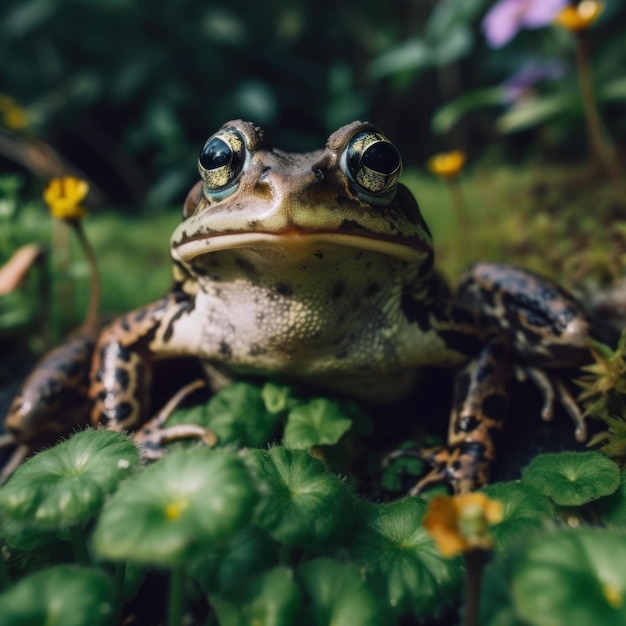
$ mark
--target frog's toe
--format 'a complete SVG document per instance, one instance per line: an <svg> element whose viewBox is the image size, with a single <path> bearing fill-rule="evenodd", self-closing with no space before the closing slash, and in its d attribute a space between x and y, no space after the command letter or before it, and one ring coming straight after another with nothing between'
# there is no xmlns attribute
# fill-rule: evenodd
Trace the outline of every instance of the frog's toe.
<svg viewBox="0 0 626 626"><path fill-rule="evenodd" d="M442 447L437 450L429 451L422 457L432 465L432 470L409 491L410 495L416 495L421 493L428 487L438 484L449 484L455 493L468 493L487 483L489 464L485 457L483 446L476 442L465 442L451 447Z"/></svg>
<svg viewBox="0 0 626 626"><path fill-rule="evenodd" d="M173 426L166 428L152 427L150 423L133 435L133 440L139 445L142 458L146 460L157 460L162 457L165 451L165 446L169 443L186 439L196 439L211 447L215 446L217 442L217 437L214 432L201 426L193 424L182 424Z"/></svg>
<svg viewBox="0 0 626 626"><path fill-rule="evenodd" d="M392 460L402 457L412 457L422 459L430 464L432 468L408 493L413 496L418 495L431 486L443 484L449 485L455 493L468 493L487 483L489 464L485 457L484 446L477 442L467 441L460 444L448 447L441 446L425 449L404 449L395 451L388 455L385 460L387 464Z"/></svg>
<svg viewBox="0 0 626 626"><path fill-rule="evenodd" d="M543 405L541 411L541 418L548 422L553 418L555 403L559 403L574 422L575 428L575 436L578 441L583 442L587 440L587 428L585 417L579 408L578 404L565 384L560 378L554 375L550 375L543 370L530 366L516 366L515 371L516 378L520 381L530 380L540 392L543 399Z"/></svg>

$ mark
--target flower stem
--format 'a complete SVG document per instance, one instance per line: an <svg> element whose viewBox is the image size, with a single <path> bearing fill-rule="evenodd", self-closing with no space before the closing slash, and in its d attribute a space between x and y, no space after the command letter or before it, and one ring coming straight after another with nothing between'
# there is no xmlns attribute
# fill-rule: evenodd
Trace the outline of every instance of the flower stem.
<svg viewBox="0 0 626 626"><path fill-rule="evenodd" d="M6 561L3 555L0 552L0 590L8 589L7 588L12 585L12 581Z"/></svg>
<svg viewBox="0 0 626 626"><path fill-rule="evenodd" d="M463 626L476 626L478 623L478 616L482 573L487 560L488 551L476 549L465 553L466 577L465 597L466 601L463 622Z"/></svg>
<svg viewBox="0 0 626 626"><path fill-rule="evenodd" d="M69 538L76 561L81 565L91 565L91 558L87 549L85 536L83 528L79 525L74 525L69 532Z"/></svg>
<svg viewBox="0 0 626 626"><path fill-rule="evenodd" d="M71 220L70 223L73 228L89 264L90 272L91 289L88 307L83 326L85 328L92 328L96 325L100 300L101 286L96 257L93 249L88 239L82 226L82 222L78 220Z"/></svg>
<svg viewBox="0 0 626 626"><path fill-rule="evenodd" d="M177 565L170 570L169 593L168 618L167 626L179 626L182 622L184 601L184 589L186 577L186 569L185 565Z"/></svg>
<svg viewBox="0 0 626 626"><path fill-rule="evenodd" d="M604 131L595 96L589 58L589 49L587 33L584 29L576 33L577 40L576 51L578 76L587 126L589 141L593 159L607 174L611 180L616 191L622 202L626 204L626 188L622 181L615 151Z"/></svg>

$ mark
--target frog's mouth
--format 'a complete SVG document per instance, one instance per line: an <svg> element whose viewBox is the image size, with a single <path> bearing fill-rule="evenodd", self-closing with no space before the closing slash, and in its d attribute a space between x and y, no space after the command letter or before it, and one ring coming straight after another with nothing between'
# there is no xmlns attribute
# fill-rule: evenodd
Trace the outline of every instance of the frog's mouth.
<svg viewBox="0 0 626 626"><path fill-rule="evenodd" d="M294 229L277 233L255 232L236 232L190 238L172 246L172 256L179 261L190 261L197 257L220 251L241 248L268 247L283 250L289 255L298 257L316 253L316 251L330 247L341 248L350 248L386 255L408 262L419 262L430 253L430 248L422 241L417 238L405 238L381 235L372 235L343 232L305 232Z"/></svg>

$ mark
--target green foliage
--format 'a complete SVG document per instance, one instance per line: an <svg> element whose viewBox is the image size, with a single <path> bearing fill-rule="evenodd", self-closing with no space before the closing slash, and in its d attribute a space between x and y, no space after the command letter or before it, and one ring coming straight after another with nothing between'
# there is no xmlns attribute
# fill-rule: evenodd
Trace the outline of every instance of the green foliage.
<svg viewBox="0 0 626 626"><path fill-rule="evenodd" d="M620 474L617 465L599 452L578 453L574 452L565 452L556 454L544 454L535 458L524 470L522 474L522 480L524 484L534 488L541 493L549 497L557 504L561 506L580 506L588 502L613 493L618 487L620 480Z"/></svg>
<svg viewBox="0 0 626 626"><path fill-rule="evenodd" d="M0 611L3 626L23 626L27 624L46 624L46 626L106 626L111 625L115 610L115 594L112 581L103 571L64 565L54 567L31 575L23 579L0 596Z"/></svg>
<svg viewBox="0 0 626 626"><path fill-rule="evenodd" d="M77 594L75 578L54 565L72 558L69 549L59 552L59 538L69 539L79 563L93 558L79 543L74 529L80 529L98 557L132 564L149 564L171 568L170 623L179 623L184 576L191 577L206 592L219 624L287 624L296 619L318 624L361 623L394 623L402 619L426 620L458 604L463 570L461 559L445 559L421 523L427 504L422 498L407 498L386 503L372 503L357 496L331 468L304 450L296 450L258 440L256 446L240 451L199 448L169 451L163 459L144 469L138 469L135 445L122 434L88 430L38 455L23 465L0 491L0 533L9 559L0 575L7 589L0 597L0 608L26 606L19 610L48 611L47 590L34 602L23 599L32 592L31 583ZM537 615L539 580L551 581L539 591L555 620L567 619L570 603L611 620L622 614L619 602L626 591L618 568L606 567L607 554L619 554L626 507L626 483L614 463L597 453L566 453L539 456L524 470L522 482L496 484L485 488L488 496L501 502L504 520L494 528L496 580L485 587L485 624L496 624L503 615L524 615L524 623L544 625ZM284 419L297 409L335 412L337 404L317 397L312 399L271 382L265 387L238 382L215 396L206 414L225 412L221 424L226 432L234 432L230 422ZM586 518L616 530L564 532L558 528L564 517L584 526ZM97 571L92 593L103 598L112 584L107 573ZM116 601L102 600L108 612L121 610ZM595 589L588 600L578 591L583 584ZM12 585L7 577L21 578L36 570L38 574ZM556 557L578 565L559 570ZM591 558L587 553L598 538L599 549ZM81 620L81 604L71 618ZM542 559L546 545L556 547ZM274 437L274 420L266 436ZM265 401L277 411L268 414ZM136 576L132 588L142 583Z"/></svg>
<svg viewBox="0 0 626 626"><path fill-rule="evenodd" d="M105 506L94 533L94 545L102 556L110 559L171 566L189 560L197 551L210 549L231 536L245 525L250 516L257 497L250 478L241 460L232 452L199 449L190 451L174 451L123 485Z"/></svg>

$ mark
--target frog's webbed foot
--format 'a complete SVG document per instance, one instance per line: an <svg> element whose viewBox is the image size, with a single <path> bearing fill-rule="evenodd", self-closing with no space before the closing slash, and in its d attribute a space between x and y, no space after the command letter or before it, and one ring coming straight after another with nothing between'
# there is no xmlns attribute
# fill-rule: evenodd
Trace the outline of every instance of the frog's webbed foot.
<svg viewBox="0 0 626 626"><path fill-rule="evenodd" d="M385 465L400 457L410 457L422 459L430 464L432 469L409 490L408 495L417 496L431 486L444 484L452 487L455 493L466 493L474 490L487 483L489 471L489 462L485 461L483 447L479 444L475 445L469 442L454 446L447 447L442 446L426 449L405 449L392 452L385 459Z"/></svg>
<svg viewBox="0 0 626 626"><path fill-rule="evenodd" d="M184 399L197 390L206 385L205 380L196 380L181 388L154 417L133 435L133 440L139 445L142 458L149 460L156 460L162 457L164 452L164 446L169 443L185 439L197 439L212 447L217 443L217 437L214 432L201 426L193 424L182 424L164 428L164 424L168 418Z"/></svg>
<svg viewBox="0 0 626 626"><path fill-rule="evenodd" d="M529 381L533 383L541 394L543 401L541 412L542 420L551 421L554 415L554 407L557 402L563 407L574 423L575 427L575 436L578 442L583 442L587 440L587 427L584 416L573 396L562 379L554 375L550 375L544 370L531 366L525 365L521 366L517 365L515 369L515 377L519 382Z"/></svg>

